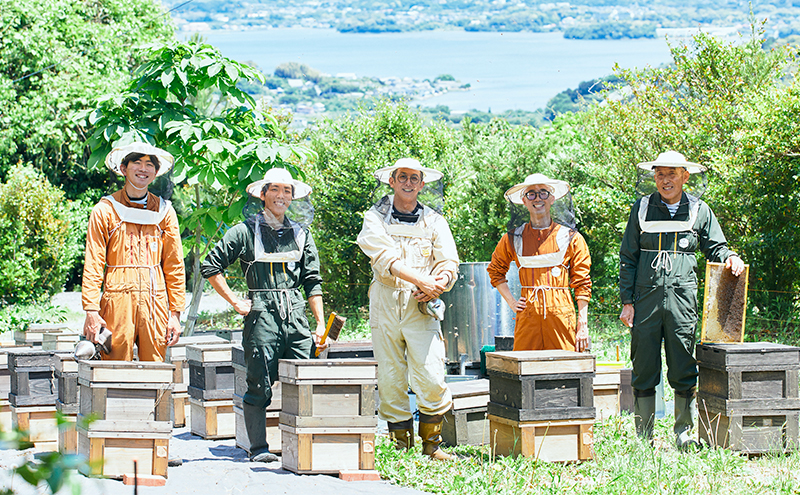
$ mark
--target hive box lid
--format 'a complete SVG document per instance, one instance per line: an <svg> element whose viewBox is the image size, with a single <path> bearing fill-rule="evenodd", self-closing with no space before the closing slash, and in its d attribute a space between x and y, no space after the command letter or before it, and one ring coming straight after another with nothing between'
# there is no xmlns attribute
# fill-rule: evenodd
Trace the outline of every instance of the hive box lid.
<svg viewBox="0 0 800 495"><path fill-rule="evenodd" d="M69 353L70 354L55 354L54 366L56 373L78 373L78 362L74 358L73 354Z"/></svg>
<svg viewBox="0 0 800 495"><path fill-rule="evenodd" d="M233 344L229 343L222 344L194 344L186 347L186 360L204 363L219 362L232 362L232 348Z"/></svg>
<svg viewBox="0 0 800 495"><path fill-rule="evenodd" d="M299 380L342 381L362 382L367 381L373 381L377 379L377 362L373 360L355 358L351 359L324 360L320 359L296 360L280 360L278 373L281 381L292 383Z"/></svg>
<svg viewBox="0 0 800 495"><path fill-rule="evenodd" d="M93 383L101 383L105 382L116 383L172 383L172 377L174 365L160 362L116 361L104 360L106 361L79 361L78 378Z"/></svg>
<svg viewBox="0 0 800 495"><path fill-rule="evenodd" d="M747 342L738 344L712 343L698 343L696 347L696 356L698 363L703 364L722 366L753 366L757 365L768 366L800 366L800 348L796 347L768 342Z"/></svg>
<svg viewBox="0 0 800 495"><path fill-rule="evenodd" d="M595 371L595 357L591 354L560 350L547 350L543 351L517 351L495 352L486 353L486 369L517 375L532 375L549 374L591 372Z"/></svg>
<svg viewBox="0 0 800 495"><path fill-rule="evenodd" d="M176 344L167 348L166 357L166 361L185 360L186 358L186 347L191 345L210 344L223 344L228 342L221 338L211 334L206 335L197 335L180 337Z"/></svg>
<svg viewBox="0 0 800 495"><path fill-rule="evenodd" d="M246 367L244 350L242 345L237 344L232 347L232 363L239 366Z"/></svg>
<svg viewBox="0 0 800 495"><path fill-rule="evenodd" d="M0 347L0 368L7 368L8 362L8 351L16 349L19 350L33 350L33 348L29 346L8 346L6 347Z"/></svg>
<svg viewBox="0 0 800 495"><path fill-rule="evenodd" d="M476 380L470 380L448 383L448 387L451 389L454 410L461 410L475 408L485 407L489 401L489 385L490 383L488 379L478 379Z"/></svg>

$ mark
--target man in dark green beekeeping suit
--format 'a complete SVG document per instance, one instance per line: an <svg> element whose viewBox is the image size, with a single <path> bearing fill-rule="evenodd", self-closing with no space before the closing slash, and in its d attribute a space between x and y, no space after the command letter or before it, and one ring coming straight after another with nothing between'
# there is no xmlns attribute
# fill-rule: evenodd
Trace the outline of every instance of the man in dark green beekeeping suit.
<svg viewBox="0 0 800 495"><path fill-rule="evenodd" d="M201 271L218 293L230 303L238 313L245 316L243 339L247 372L247 391L243 398L243 414L250 445L250 460L256 462L271 462L277 460L267 444L265 410L272 397L271 386L278 377L278 359L309 359L313 340L305 313L305 302L299 288L304 290L317 325L313 339L318 343L324 332L323 309L319 255L308 227L288 218L287 211L293 199L306 198L311 192L311 186L292 178L288 170L275 168L268 171L264 179L249 185L248 192L265 203L263 210L227 231L202 264ZM248 299L241 299L227 286L223 271L236 260L240 260L248 288Z"/></svg>
<svg viewBox="0 0 800 495"><path fill-rule="evenodd" d="M634 390L634 414L637 434L652 441L655 406L655 389L661 379L661 343L663 339L666 357L668 381L675 391L675 426L676 444L680 449L696 442L690 437L695 421L695 389L697 381L697 365L693 355L697 322L697 284L695 251L700 249L709 261L722 262L737 276L744 270L744 263L728 246L719 224L711 209L697 197L683 190L692 173L703 173L706 167L688 161L680 153L669 151L659 155L655 161L640 163L639 168L652 171L657 191L641 198L633 204L620 249L620 294L623 307L620 318L631 330L632 386Z"/></svg>

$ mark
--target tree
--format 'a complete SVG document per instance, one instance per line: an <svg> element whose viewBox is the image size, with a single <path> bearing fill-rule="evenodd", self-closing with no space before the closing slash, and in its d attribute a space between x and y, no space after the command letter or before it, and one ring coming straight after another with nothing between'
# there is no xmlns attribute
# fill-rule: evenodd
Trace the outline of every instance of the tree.
<svg viewBox="0 0 800 495"><path fill-rule="evenodd" d="M132 45L171 38L172 32L168 17L158 3L151 0L104 0L100 2L87 2L76 0L4 0L0 13L0 98L0 180L5 180L11 166L20 163L30 164L43 172L50 182L61 185L69 198L81 197L88 189L91 196L94 188L103 188L108 176L84 169L83 145L85 138L70 117L73 112L85 108L99 95L119 90L129 77L130 70L141 62L141 55L132 52Z"/></svg>
<svg viewBox="0 0 800 495"><path fill-rule="evenodd" d="M296 176L304 176L300 166L313 154L304 146L290 143L287 134L274 116L260 108L253 98L236 86L239 80L264 82L263 75L255 69L224 57L213 46L196 41L176 42L148 47L146 64L139 68L123 93L104 96L96 102L96 108L82 117L87 128L91 127L89 167L99 167L112 147L135 141L146 141L170 151L175 157L174 182L191 188L192 195L178 212L181 227L192 234L184 239L184 251L192 254L192 297L186 332L191 335L202 293L203 280L199 270L200 262L227 227L241 220L247 197L245 189L253 181L262 179L266 170L275 166L287 168Z"/></svg>

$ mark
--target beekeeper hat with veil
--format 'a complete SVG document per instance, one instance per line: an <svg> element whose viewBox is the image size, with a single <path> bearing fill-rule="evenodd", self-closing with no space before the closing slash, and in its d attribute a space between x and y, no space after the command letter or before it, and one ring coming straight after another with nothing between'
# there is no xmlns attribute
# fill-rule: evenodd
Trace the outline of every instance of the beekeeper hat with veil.
<svg viewBox="0 0 800 495"><path fill-rule="evenodd" d="M422 165L419 160L412 158L401 158L391 165L380 168L374 172L374 176L378 182L372 196L379 198L372 207L378 210L388 221L389 216L396 215L404 216L393 209L393 192L389 185L390 180L401 168L419 172L421 176L421 180L424 184L417 197L418 205L416 211L411 213L405 220L414 223L414 215L418 216L427 207L440 214L443 210L443 187L442 183L443 173L437 170Z"/></svg>
<svg viewBox="0 0 800 495"><path fill-rule="evenodd" d="M691 229L699 208L699 200L707 188L706 167L697 163L688 161L681 153L674 151L667 151L662 153L653 161L643 162L638 164L637 192L643 197L640 206L639 212L640 222L643 231L662 232L671 232ZM654 193L658 192L655 177L657 167L682 169L690 174L683 186L683 193L677 208L688 202L689 214L689 220L685 222L650 222L646 221L648 209L662 207L654 201Z"/></svg>
<svg viewBox="0 0 800 495"><path fill-rule="evenodd" d="M510 207L511 213L507 227L510 235L521 235L522 228L530 219L530 213L524 202L524 196L532 186L544 186L536 189L538 194L538 199L550 204L549 213L552 222L559 224L574 230L576 226L576 216L569 184L564 181L551 178L541 173L535 173L527 176L524 181L514 185L505 192L504 196L511 203ZM547 198L542 198L543 190L547 192ZM549 203L551 196L554 200Z"/></svg>
<svg viewBox="0 0 800 495"><path fill-rule="evenodd" d="M313 222L314 210L310 197L312 190L311 186L293 177L289 170L282 168L272 168L266 172L264 178L249 185L247 191L251 197L244 209L245 223L254 230L254 238L255 262L284 263L298 263L303 255L306 235L304 230ZM291 187L291 198L281 195L276 199L271 199L272 193L268 192L273 185ZM275 252L274 249L265 249L265 246L275 246L280 245L292 247L287 251ZM294 242L287 242L282 238L286 235L291 235Z"/></svg>

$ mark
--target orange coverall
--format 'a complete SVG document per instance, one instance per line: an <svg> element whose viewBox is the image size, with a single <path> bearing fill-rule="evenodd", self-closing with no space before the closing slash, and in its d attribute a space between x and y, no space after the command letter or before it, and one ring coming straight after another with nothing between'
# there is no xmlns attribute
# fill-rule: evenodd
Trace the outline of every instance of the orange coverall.
<svg viewBox="0 0 800 495"><path fill-rule="evenodd" d="M176 213L171 205L162 221L156 225L144 225L122 221L110 201L104 198L94 208L89 219L85 262L82 285L82 304L85 311L98 310L113 336L111 354L102 357L112 360L133 360L133 344L138 344L138 358L143 361L164 361L166 346L166 330L170 311L183 311L185 306L185 272L182 246ZM118 191L111 196L126 207L143 209L142 205L129 202L124 191ZM159 211L160 198L148 192L147 210Z"/></svg>
<svg viewBox="0 0 800 495"><path fill-rule="evenodd" d="M519 268L519 274L523 296L527 298L526 308L517 314L514 336L514 350L544 350L559 349L575 351L576 315L569 287L574 289L576 299L590 300L591 294L590 270L591 261L587 245L580 233L574 232L567 248L563 263L554 268ZM527 223L522 232L522 257L559 252L556 240L558 229L567 228L553 222L550 227L543 229L534 229ZM493 287L507 281L506 277L511 261L520 265L512 240L507 232L497 245L487 270ZM542 287L538 291L530 287ZM552 290L545 287L560 287Z"/></svg>

